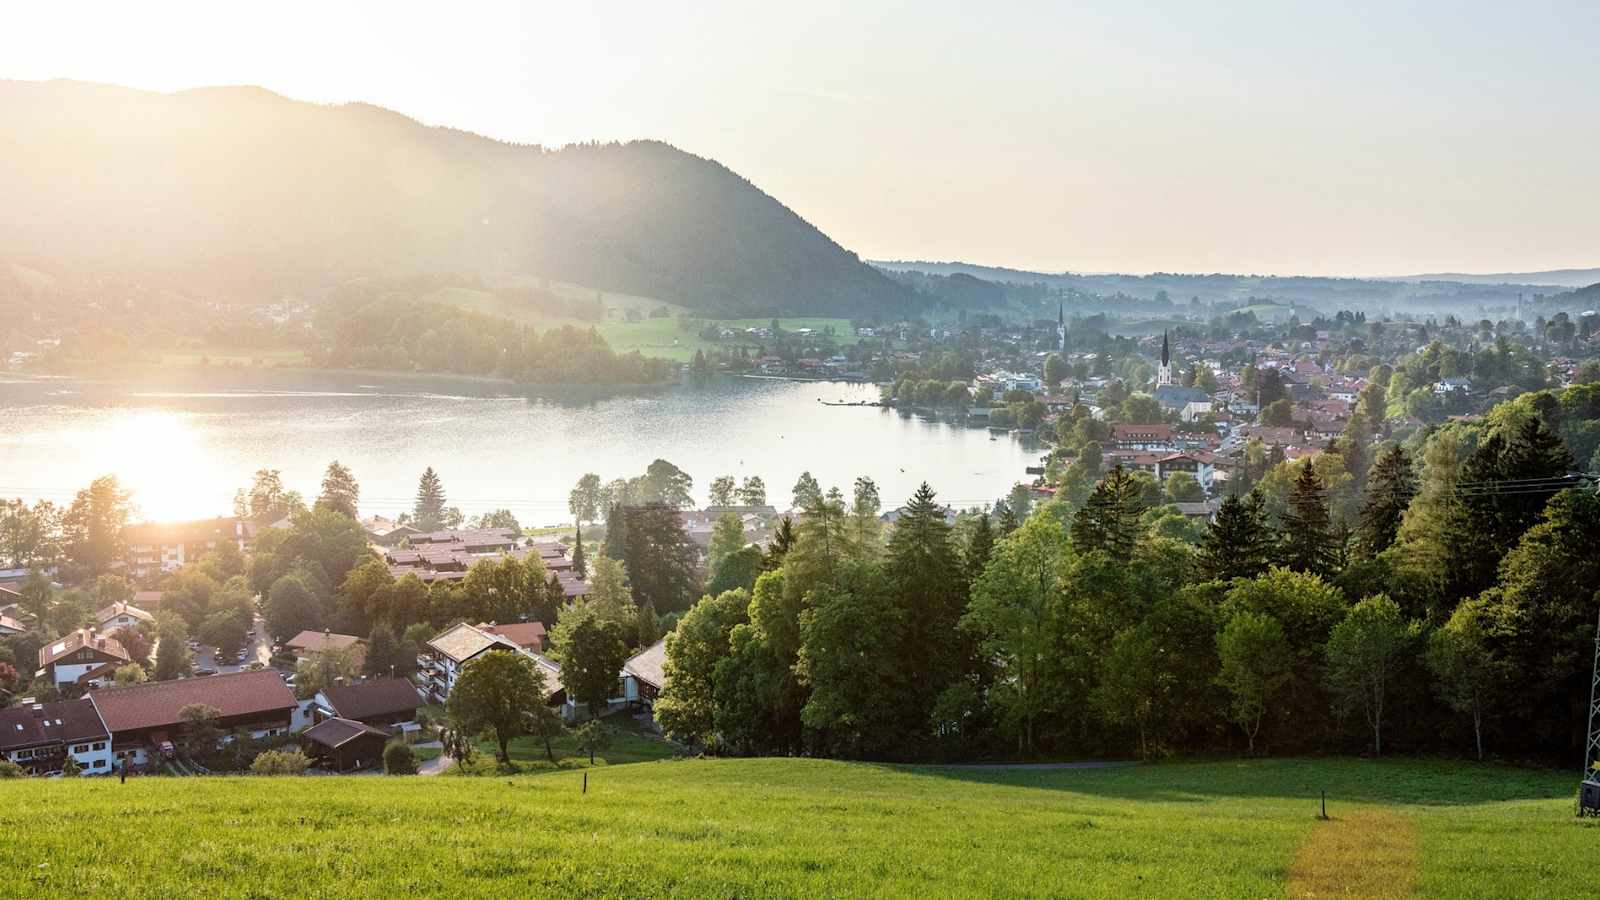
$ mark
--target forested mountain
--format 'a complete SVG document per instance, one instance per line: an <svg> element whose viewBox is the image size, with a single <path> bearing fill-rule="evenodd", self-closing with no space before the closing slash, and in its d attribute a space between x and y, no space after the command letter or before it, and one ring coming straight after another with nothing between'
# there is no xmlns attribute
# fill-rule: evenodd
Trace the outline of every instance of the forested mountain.
<svg viewBox="0 0 1600 900"><path fill-rule="evenodd" d="M1536 305L1563 296L1557 281L1489 282L1486 277L1378 279L1301 276L1271 276L1217 273L1153 273L1146 275L1107 273L1038 272L957 262L875 261L871 264L892 275L965 276L1011 286L1043 287L1071 294L1107 298L1122 297L1136 301L1167 300L1180 305L1196 299L1205 304L1244 306L1258 300L1299 303L1331 314L1340 309L1363 309L1396 313L1453 315L1467 319L1515 310L1519 298Z"/></svg>
<svg viewBox="0 0 1600 900"><path fill-rule="evenodd" d="M722 165L657 142L572 146L558 150L509 144L449 128L428 127L396 113L364 104L329 106L294 101L255 87L212 88L162 94L87 83L0 81L0 119L8 123L0 149L0 260L55 273L101 273L239 300L276 299L287 292L304 295L353 278L438 273L485 277L531 275L660 299L714 313L850 314L910 309L914 293L866 265L783 205Z"/></svg>

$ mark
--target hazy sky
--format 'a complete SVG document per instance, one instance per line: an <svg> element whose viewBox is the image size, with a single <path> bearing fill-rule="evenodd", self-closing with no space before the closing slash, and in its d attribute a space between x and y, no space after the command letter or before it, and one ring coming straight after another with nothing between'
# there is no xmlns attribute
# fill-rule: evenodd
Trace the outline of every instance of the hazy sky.
<svg viewBox="0 0 1600 900"><path fill-rule="evenodd" d="M53 1L0 8L0 78L77 78L165 90L212 84L258 84L292 97L322 101L366 100L413 116L509 140L544 143L654 137L724 162L865 258L956 259L1050 270L1385 274L1446 270L1493 271L1600 265L1600 2L1188 2L802 2L573 3L471 2L86 3Z"/></svg>

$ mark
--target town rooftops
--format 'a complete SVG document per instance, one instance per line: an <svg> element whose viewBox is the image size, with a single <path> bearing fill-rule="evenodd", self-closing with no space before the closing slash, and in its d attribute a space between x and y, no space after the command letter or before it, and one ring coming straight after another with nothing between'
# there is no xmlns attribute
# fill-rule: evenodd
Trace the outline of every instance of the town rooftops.
<svg viewBox="0 0 1600 900"><path fill-rule="evenodd" d="M1167 424L1118 424L1113 426L1111 440L1116 441L1133 441L1170 440L1174 433L1174 426Z"/></svg>
<svg viewBox="0 0 1600 900"><path fill-rule="evenodd" d="M129 655L119 642L112 638L101 636L92 628L81 628L64 636L59 640L40 648L39 653L39 667L44 668L66 658L82 649L94 650L102 656L109 656L125 661L129 660Z"/></svg>
<svg viewBox="0 0 1600 900"><path fill-rule="evenodd" d="M85 698L73 700L21 706L8 709L0 709L0 752L61 742L70 742L107 737L107 731L93 705Z"/></svg>
<svg viewBox="0 0 1600 900"><path fill-rule="evenodd" d="M659 690L664 687L665 677L664 672L665 654L664 638L642 650L627 661L624 667L625 673L631 674L640 681L646 683Z"/></svg>
<svg viewBox="0 0 1600 900"><path fill-rule="evenodd" d="M145 610L125 602L116 602L98 611L95 616L95 622L103 623L124 615L141 621L154 622L154 616Z"/></svg>
<svg viewBox="0 0 1600 900"><path fill-rule="evenodd" d="M461 663L494 646L499 646L509 649L519 649L517 645L510 639L487 633L467 623L460 623L433 638L427 644L438 652L457 663Z"/></svg>
<svg viewBox="0 0 1600 900"><path fill-rule="evenodd" d="M7 633L17 633L26 632L28 629L27 625L18 620L6 615L0 614L0 632Z"/></svg>
<svg viewBox="0 0 1600 900"><path fill-rule="evenodd" d="M336 749L353 740L364 735L375 735L388 740L389 733L360 722L340 717L333 717L325 720L311 727L303 732L303 738L331 749Z"/></svg>
<svg viewBox="0 0 1600 900"><path fill-rule="evenodd" d="M108 730L112 733L155 728L173 728L182 724L181 709L192 704L202 704L216 708L221 719L279 711L288 712L298 706L295 697L276 672L268 670L169 681L94 691L89 696Z"/></svg>
<svg viewBox="0 0 1600 900"><path fill-rule="evenodd" d="M285 643L284 647L290 650L298 650L308 653L321 652L327 650L345 650L362 643L362 639L356 636L334 633L326 631L320 632L307 630L299 633Z"/></svg>
<svg viewBox="0 0 1600 900"><path fill-rule="evenodd" d="M337 716L349 719L358 719L402 713L413 713L421 704L418 693L409 681L399 678L381 678L359 684L330 686L321 692L332 712Z"/></svg>
<svg viewBox="0 0 1600 900"><path fill-rule="evenodd" d="M139 591L134 594L132 604L141 609L149 611L159 610L162 602L164 592L156 590Z"/></svg>
<svg viewBox="0 0 1600 900"><path fill-rule="evenodd" d="M490 623L480 623L476 628L489 634L496 635L509 639L520 646L539 651L543 647L547 633L546 629L542 622L534 621L533 622L500 624Z"/></svg>

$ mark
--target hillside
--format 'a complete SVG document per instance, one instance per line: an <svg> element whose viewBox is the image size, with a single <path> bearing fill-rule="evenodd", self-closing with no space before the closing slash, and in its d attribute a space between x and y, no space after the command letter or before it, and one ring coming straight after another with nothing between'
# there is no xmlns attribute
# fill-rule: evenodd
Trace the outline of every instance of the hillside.
<svg viewBox="0 0 1600 900"><path fill-rule="evenodd" d="M1596 832L1574 819L1570 774L1434 761L1282 760L1053 771L912 768L794 759L664 761L590 770L587 794L578 773L482 778L319 777L313 782L257 778L11 781L0 809L1 855L14 894L135 897L230 896L243 890L254 896L924 896L1511 896L1592 896L1592 878L1581 862ZM1318 791L1326 789L1332 822L1316 820Z"/></svg>
<svg viewBox="0 0 1600 900"><path fill-rule="evenodd" d="M1435 280L1373 279L1309 276L1270 276L1218 273L1153 273L1145 275L1106 273L1038 272L958 262L872 261L872 265L887 273L920 273L939 276L963 275L1007 285L1041 285L1085 295L1129 298L1146 302L1164 295L1173 303L1185 304L1194 299L1206 304L1243 306L1258 298L1297 303L1331 314L1340 309L1376 309L1394 312L1452 312L1476 317L1485 310L1513 308L1519 295L1551 294L1551 288L1537 283L1492 282L1485 280L1451 280L1445 275Z"/></svg>
<svg viewBox="0 0 1600 900"><path fill-rule="evenodd" d="M426 126L388 110L361 104L326 106L294 101L255 87L211 88L164 94L87 83L0 81L0 116L8 125L0 155L0 254L10 263L45 272L107 272L234 299L275 300L285 292L307 294L350 279L446 273L470 277L536 276L605 291L642 295L713 313L847 315L915 306L911 292L860 261L786 207L721 165L658 142L573 146L558 150L507 144L462 131Z"/></svg>

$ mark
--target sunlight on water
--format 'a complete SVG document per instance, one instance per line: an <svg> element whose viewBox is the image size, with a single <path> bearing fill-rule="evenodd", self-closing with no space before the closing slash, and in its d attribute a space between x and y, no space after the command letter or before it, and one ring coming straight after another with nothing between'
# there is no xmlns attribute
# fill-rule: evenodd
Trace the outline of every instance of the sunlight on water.
<svg viewBox="0 0 1600 900"><path fill-rule="evenodd" d="M281 469L286 485L313 500L326 463L336 458L352 468L362 486L362 512L393 514L410 507L420 471L431 464L442 476L451 502L471 514L505 506L529 524L568 520L566 496L579 475L592 470L607 480L639 474L657 456L672 461L694 476L696 499L703 503L708 482L718 474L761 475L774 505L787 507L791 488L802 469L847 491L857 474L877 480L887 509L896 506L927 479L947 502L962 506L994 501L1038 458L1015 439L957 425L926 421L871 407L836 407L817 402L874 400L873 387L728 378L647 395L604 398L508 396L511 387L415 378L374 384L371 376L311 376L280 373L213 375L202 383L120 384L86 381L29 381L0 385L0 496L70 502L73 493L99 475L114 473L130 489L143 517L160 520L230 514L233 494L261 467Z"/></svg>

